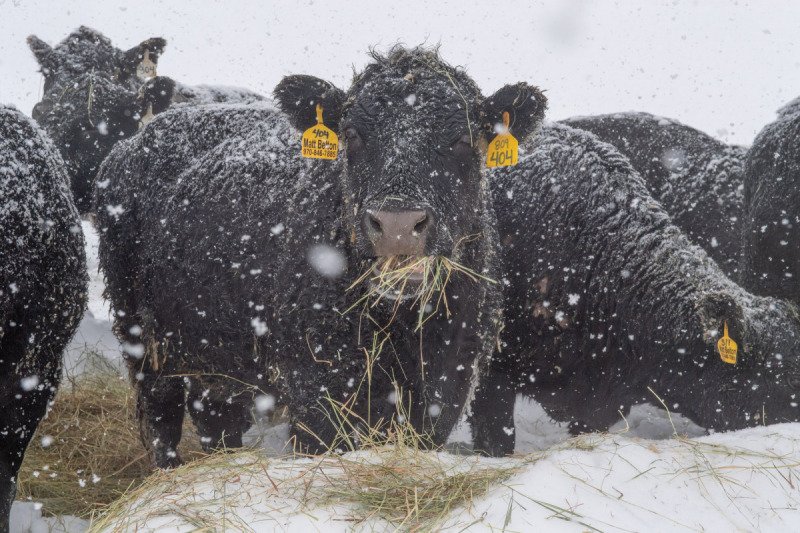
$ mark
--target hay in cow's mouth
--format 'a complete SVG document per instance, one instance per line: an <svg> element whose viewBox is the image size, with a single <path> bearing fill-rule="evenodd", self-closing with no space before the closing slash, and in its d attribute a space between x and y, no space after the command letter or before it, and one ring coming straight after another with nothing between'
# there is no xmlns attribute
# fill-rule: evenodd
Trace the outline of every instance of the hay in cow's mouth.
<svg viewBox="0 0 800 533"><path fill-rule="evenodd" d="M410 302L411 307L418 306L417 330L431 317L435 315L443 308L449 318L450 312L446 290L453 273L460 273L475 283L482 280L494 283L497 282L449 258L442 256L391 256L377 259L347 290L351 290L364 283L368 284L366 293L345 312L348 312L362 304L370 308L378 305L383 301L392 302L392 317L403 302Z"/></svg>

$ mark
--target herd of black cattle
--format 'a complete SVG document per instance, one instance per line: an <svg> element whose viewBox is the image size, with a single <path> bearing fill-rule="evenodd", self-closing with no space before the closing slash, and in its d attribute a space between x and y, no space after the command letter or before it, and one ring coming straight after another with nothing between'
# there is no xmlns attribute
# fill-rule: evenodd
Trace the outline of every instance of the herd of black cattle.
<svg viewBox="0 0 800 533"><path fill-rule="evenodd" d="M555 420L567 422L573 433L606 429L634 404L658 399L703 426L717 431L800 419L800 104L787 105L748 149L726 145L677 122L640 113L588 117L543 124L547 100L539 89L525 83L508 84L487 98L463 70L447 65L433 49L396 47L372 60L345 91L312 76L286 76L274 90L274 102L248 90L184 85L159 75L142 81L136 71L145 60L157 64L166 42L156 37L124 52L95 30L82 27L54 48L33 36L28 41L45 77L43 96L32 112L35 123L11 107L0 107L0 277L0 481L2 518L7 519L22 455L59 384L62 354L85 308L87 275L79 214L91 214L100 236L100 262L136 396L142 439L159 468L177 465L182 423L188 409L206 450L238 446L251 423L254 395L271 394L289 410L295 447L313 454L328 449L337 430L324 410L339 401L365 420L386 420L402 411L414 427L442 445L461 416L469 411L476 450L495 456L514 452L513 400L520 391L533 396ZM371 288L351 285L380 256L443 256L482 276L454 275L446 287L447 306L431 307L420 329L417 309L386 297L364 313L345 311ZM299 135L316 123L318 105L326 125L341 136L343 148L336 160L302 158ZM485 152L505 114L521 149L518 165L488 169ZM725 328L737 345L734 362L721 359L716 346ZM314 247L347 267L335 272L308 259ZM380 353L370 349L377 338L388 339Z"/></svg>

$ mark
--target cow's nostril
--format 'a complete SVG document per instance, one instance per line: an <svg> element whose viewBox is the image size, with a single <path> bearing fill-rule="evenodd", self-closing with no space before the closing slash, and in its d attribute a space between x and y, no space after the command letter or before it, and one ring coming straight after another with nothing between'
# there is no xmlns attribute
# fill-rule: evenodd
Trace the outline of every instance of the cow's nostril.
<svg viewBox="0 0 800 533"><path fill-rule="evenodd" d="M413 229L414 233L419 234L424 232L428 225L429 218L427 214L423 214L421 220L416 223Z"/></svg>
<svg viewBox="0 0 800 533"><path fill-rule="evenodd" d="M370 230L375 233L379 234L383 232L383 227L381 222L377 216L373 212L369 211L367 213L367 225Z"/></svg>

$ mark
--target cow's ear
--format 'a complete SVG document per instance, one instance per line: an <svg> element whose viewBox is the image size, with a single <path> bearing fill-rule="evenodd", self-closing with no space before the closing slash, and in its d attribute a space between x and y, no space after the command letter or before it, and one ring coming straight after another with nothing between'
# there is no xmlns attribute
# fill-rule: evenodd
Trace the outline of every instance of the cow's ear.
<svg viewBox="0 0 800 533"><path fill-rule="evenodd" d="M494 131L498 124L503 125L503 112L509 112L509 131L521 142L538 128L543 120L547 105L547 100L540 88L521 82L513 85L506 85L485 100L486 126L490 132Z"/></svg>
<svg viewBox="0 0 800 533"><path fill-rule="evenodd" d="M164 76L157 76L146 81L140 88L138 98L139 100L138 107L145 114L151 105L154 116L167 110L173 102L173 97L175 93L176 85L175 81L168 77Z"/></svg>
<svg viewBox="0 0 800 533"><path fill-rule="evenodd" d="M753 345L753 334L748 327L743 307L734 297L725 292L718 292L712 291L699 296L695 304L703 331L703 339L713 351L718 341L723 335L727 324L730 336L737 342L741 351L737 365L741 367L750 366L757 362L759 358L748 355L749 348Z"/></svg>
<svg viewBox="0 0 800 533"><path fill-rule="evenodd" d="M159 57L163 52L166 45L166 40L159 37L154 37L144 41L138 45L123 53L123 59L122 70L125 78L135 76L137 68L144 58L146 53L150 61L157 65Z"/></svg>
<svg viewBox="0 0 800 533"><path fill-rule="evenodd" d="M27 42L36 59L42 70L43 74L48 75L55 65L55 55L52 47L41 39L34 35L30 35L27 39Z"/></svg>
<svg viewBox="0 0 800 533"><path fill-rule="evenodd" d="M316 124L316 105L320 104L323 108L323 121L325 125L334 131L338 131L339 124L345 99L345 93L330 83L316 77L305 75L293 75L284 77L274 89L273 93L278 105L283 112L287 114L291 122L298 130L303 131Z"/></svg>

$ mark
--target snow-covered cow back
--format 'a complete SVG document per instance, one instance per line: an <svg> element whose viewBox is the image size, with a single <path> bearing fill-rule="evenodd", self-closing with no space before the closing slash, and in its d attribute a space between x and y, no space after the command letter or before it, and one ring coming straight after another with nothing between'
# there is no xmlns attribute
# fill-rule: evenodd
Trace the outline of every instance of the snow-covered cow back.
<svg viewBox="0 0 800 533"><path fill-rule="evenodd" d="M744 250L741 269L743 285L755 293L788 299L800 305L800 97L782 108L776 121L766 126L757 136L747 155L745 179L745 199Z"/></svg>
<svg viewBox="0 0 800 533"><path fill-rule="evenodd" d="M59 384L63 349L71 338L82 316L86 299L86 270L82 234L77 212L72 201L63 161L49 139L31 120L12 107L0 106L0 247L0 406L0 507L0 530L7 528L8 515L15 491L15 480L25 449Z"/></svg>
<svg viewBox="0 0 800 533"><path fill-rule="evenodd" d="M652 196L662 204L676 225L696 244L702 247L720 266L729 277L737 279L741 245L741 232L743 216L743 191L745 148L725 144L702 132L674 120L639 112L631 112L572 118L562 122L567 125L591 132L620 151L643 178Z"/></svg>

